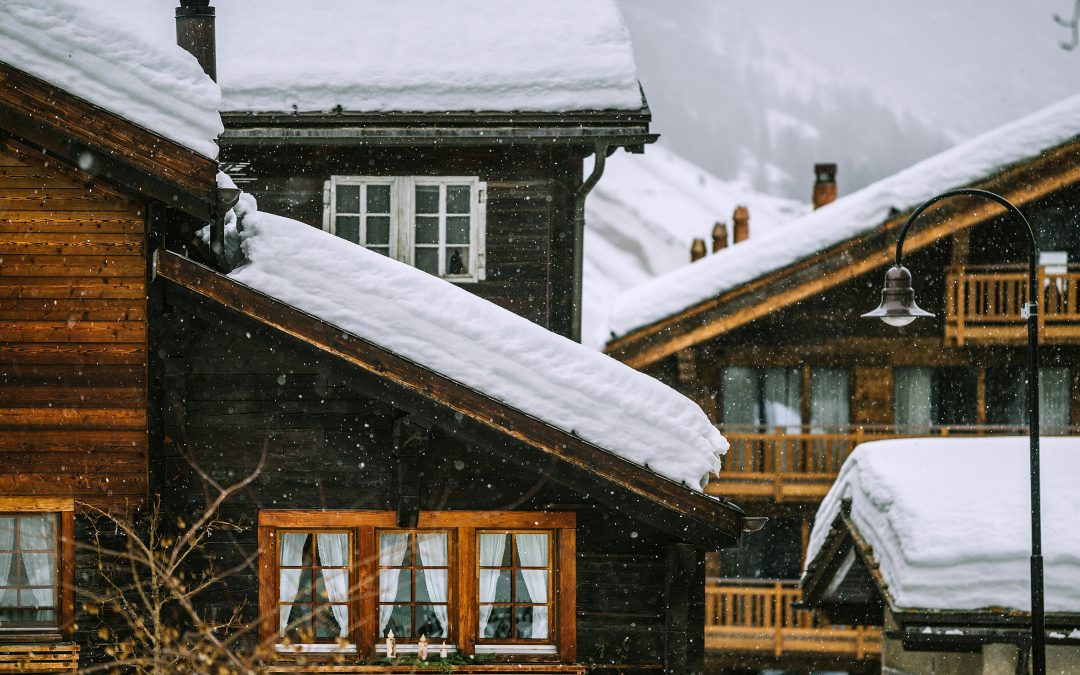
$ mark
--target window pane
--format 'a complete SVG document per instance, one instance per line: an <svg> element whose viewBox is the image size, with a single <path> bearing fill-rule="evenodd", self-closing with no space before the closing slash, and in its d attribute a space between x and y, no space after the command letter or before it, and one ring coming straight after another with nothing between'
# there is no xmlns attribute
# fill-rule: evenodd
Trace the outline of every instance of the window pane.
<svg viewBox="0 0 1080 675"><path fill-rule="evenodd" d="M446 218L447 230L447 243L467 245L470 243L470 218L467 216L449 216Z"/></svg>
<svg viewBox="0 0 1080 675"><path fill-rule="evenodd" d="M483 638L510 638L511 634L511 608L506 606L498 606L490 607L490 612L485 623L484 616L488 608L482 606L480 616L481 620L480 633Z"/></svg>
<svg viewBox="0 0 1080 675"><path fill-rule="evenodd" d="M484 567L509 567L511 554L510 535L505 533L484 533L479 535L480 547L480 565Z"/></svg>
<svg viewBox="0 0 1080 675"><path fill-rule="evenodd" d="M514 535L516 547L515 566L532 567L548 567L549 537L548 533L527 533Z"/></svg>
<svg viewBox="0 0 1080 675"><path fill-rule="evenodd" d="M409 543L409 535L405 533L382 533L380 537L380 554L379 565L383 567L408 567L412 565L411 550Z"/></svg>
<svg viewBox="0 0 1080 675"><path fill-rule="evenodd" d="M802 381L800 369L793 369L770 368L762 370L762 384L761 388L763 417L762 421L769 430L782 426L797 432L801 423L801 387Z"/></svg>
<svg viewBox="0 0 1080 675"><path fill-rule="evenodd" d="M320 605L316 607L315 637L319 639L343 637L347 634L348 614L348 609L346 605Z"/></svg>
<svg viewBox="0 0 1080 675"><path fill-rule="evenodd" d="M367 214L386 214L390 213L390 197L391 189L389 185L367 185L366 198Z"/></svg>
<svg viewBox="0 0 1080 675"><path fill-rule="evenodd" d="M901 368L893 368L894 386L894 421L897 426L921 430L929 429L934 422L933 399L933 371L929 368L917 367Z"/></svg>
<svg viewBox="0 0 1080 675"><path fill-rule="evenodd" d="M438 275L438 250L434 248L417 248L415 251L414 263L417 268L434 275Z"/></svg>
<svg viewBox="0 0 1080 675"><path fill-rule="evenodd" d="M444 567L448 566L447 545L448 537L446 533L420 533L416 535L419 558L418 564L427 567Z"/></svg>
<svg viewBox="0 0 1080 675"><path fill-rule="evenodd" d="M416 218L415 239L415 244L439 244L439 224L438 217L425 217L419 216Z"/></svg>
<svg viewBox="0 0 1080 675"><path fill-rule="evenodd" d="M21 516L18 518L19 524L20 548L24 550L38 550L53 551L55 546L54 529L55 517L50 514L45 515Z"/></svg>
<svg viewBox="0 0 1080 675"><path fill-rule="evenodd" d="M360 185L338 185L336 191L336 209L338 213L359 213L360 201Z"/></svg>
<svg viewBox="0 0 1080 675"><path fill-rule="evenodd" d="M548 591L548 570L516 570L515 575L515 598L517 603L546 603Z"/></svg>
<svg viewBox="0 0 1080 675"><path fill-rule="evenodd" d="M446 252L446 275L461 275L469 273L468 266L468 261L469 253L468 248L448 248Z"/></svg>
<svg viewBox="0 0 1080 675"><path fill-rule="evenodd" d="M412 572L407 569L403 570L384 570L380 572L380 598L385 602L387 597L394 602L402 602L406 603L411 602ZM393 589L396 582L396 590Z"/></svg>
<svg viewBox="0 0 1080 675"><path fill-rule="evenodd" d="M744 367L728 367L723 370L722 389L723 409L722 420L725 424L748 425L755 425L759 423L757 375L755 369Z"/></svg>
<svg viewBox="0 0 1080 675"><path fill-rule="evenodd" d="M471 185L448 185L446 189L446 212L450 214L465 214L470 212L470 203Z"/></svg>
<svg viewBox="0 0 1080 675"><path fill-rule="evenodd" d="M438 613L433 605L418 605L416 608L416 635L425 635L430 638L437 637L447 637L446 628L439 619L439 614L443 608Z"/></svg>
<svg viewBox="0 0 1080 675"><path fill-rule="evenodd" d="M413 637L412 624L412 605L395 605L390 615L388 620L381 634L385 637L388 632L392 630L396 637Z"/></svg>
<svg viewBox="0 0 1080 675"><path fill-rule="evenodd" d="M367 218L366 239L367 246L385 246L389 244L390 238L390 216L370 216Z"/></svg>
<svg viewBox="0 0 1080 675"><path fill-rule="evenodd" d="M389 257L389 248L384 246L382 247L377 247L369 246L368 249L379 254Z"/></svg>
<svg viewBox="0 0 1080 675"><path fill-rule="evenodd" d="M518 639L548 639L548 620L549 610L547 606L533 606L531 607L518 607L516 611L515 633Z"/></svg>
<svg viewBox="0 0 1080 675"><path fill-rule="evenodd" d="M437 214L439 211L439 186L420 185L415 187L415 207L417 213L430 214Z"/></svg>
<svg viewBox="0 0 1080 675"><path fill-rule="evenodd" d="M849 424L849 371L845 368L812 368L810 377L811 409L810 425L821 428L834 427Z"/></svg>
<svg viewBox="0 0 1080 675"><path fill-rule="evenodd" d="M359 237L360 227L360 218L357 216L338 216L335 223L336 229L336 235L353 243L360 243Z"/></svg>
<svg viewBox="0 0 1080 675"><path fill-rule="evenodd" d="M284 636L295 642L306 642L312 639L310 624L311 614L311 605L303 604L296 605L283 605L280 609L280 620L283 628L279 634Z"/></svg>
<svg viewBox="0 0 1080 675"><path fill-rule="evenodd" d="M494 595L492 599L493 602L511 602L511 570L505 569L496 571L495 582Z"/></svg>

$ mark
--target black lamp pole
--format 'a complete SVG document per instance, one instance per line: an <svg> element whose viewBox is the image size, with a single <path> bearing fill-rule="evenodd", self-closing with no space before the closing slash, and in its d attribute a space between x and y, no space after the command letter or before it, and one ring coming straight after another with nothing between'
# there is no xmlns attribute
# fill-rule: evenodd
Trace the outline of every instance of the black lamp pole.
<svg viewBox="0 0 1080 675"><path fill-rule="evenodd" d="M1029 301L1026 307L1028 346L1028 420L1030 447L1031 552L1030 565L1032 672L1036 675L1046 675L1045 648L1044 581L1041 535L1040 456L1039 435L1039 385L1038 310L1041 291L1038 287L1037 260L1039 249L1035 232L1021 211L1009 201L995 193L979 189L963 188L945 192L930 199L917 208L905 222L897 242L894 266L887 272L881 307L862 316L880 318L892 325L905 325L920 316L932 316L915 305L910 272L902 266L903 242L914 220L933 204L955 196L973 196L988 199L1004 207L1010 215L1015 215L1029 236L1030 244L1029 267Z"/></svg>

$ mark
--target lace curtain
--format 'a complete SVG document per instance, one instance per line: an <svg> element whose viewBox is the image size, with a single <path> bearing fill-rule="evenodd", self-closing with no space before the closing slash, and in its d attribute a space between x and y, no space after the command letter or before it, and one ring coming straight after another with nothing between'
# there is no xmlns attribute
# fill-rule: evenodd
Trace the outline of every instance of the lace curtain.
<svg viewBox="0 0 1080 675"><path fill-rule="evenodd" d="M480 637L484 636L493 607L490 603L494 602L501 569L484 569L484 567L500 565L504 556L507 539L506 534L480 534L480 548L479 603L479 623Z"/></svg>
<svg viewBox="0 0 1080 675"><path fill-rule="evenodd" d="M391 569L380 569L379 588L379 597L380 603L379 614L380 634L384 635L393 613L395 600L397 599L398 585L401 569L392 569L402 565L409 549L408 534L384 533L379 536L379 567Z"/></svg>
<svg viewBox="0 0 1080 675"><path fill-rule="evenodd" d="M929 430L933 424L933 369L922 367L908 367L906 368L894 368L894 422L897 426L917 430Z"/></svg>
<svg viewBox="0 0 1080 675"><path fill-rule="evenodd" d="M332 604L331 610L339 627L339 637L346 637L348 632L348 540L348 533L320 533L315 536L321 565L344 568L342 569L329 569L324 567L321 571L330 602L347 604Z"/></svg>
<svg viewBox="0 0 1080 675"><path fill-rule="evenodd" d="M544 533L514 535L520 563L524 567L548 567L548 535ZM529 594L529 601L533 603L548 603L548 569L521 569L520 571ZM549 607L545 606L532 606L532 620L531 633L528 637L532 639L547 639L549 630Z"/></svg>
<svg viewBox="0 0 1080 675"><path fill-rule="evenodd" d="M281 533L279 538L280 556L280 565L294 567L298 569L280 569L279 588L279 594L280 602L290 602L295 600L298 591L303 570L299 568L303 560L303 551L309 536L305 533ZM279 636L284 637L288 628L293 605L284 605L279 607Z"/></svg>
<svg viewBox="0 0 1080 675"><path fill-rule="evenodd" d="M419 564L427 568L422 570L429 599L432 603L446 603L448 596L448 569L430 569L430 567L448 567L448 559L447 535L443 533L435 534L417 534L417 545L419 552ZM443 631L443 635L447 635L449 631L448 620L448 608L446 604L433 604L432 608Z"/></svg>

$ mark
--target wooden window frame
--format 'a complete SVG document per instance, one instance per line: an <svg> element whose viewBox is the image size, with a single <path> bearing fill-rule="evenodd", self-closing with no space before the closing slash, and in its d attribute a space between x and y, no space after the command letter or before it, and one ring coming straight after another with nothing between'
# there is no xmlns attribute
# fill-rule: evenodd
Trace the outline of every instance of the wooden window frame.
<svg viewBox="0 0 1080 675"><path fill-rule="evenodd" d="M549 620L550 639L546 641L522 640L517 643L499 640L493 649L490 640L481 642L480 653L494 653L510 661L542 661L571 663L576 660L576 516L573 512L420 511L416 528L398 528L396 511L346 511L263 510L258 513L260 637L266 647L275 648L278 643L278 610L279 594L277 536L278 529L350 529L353 533L353 566L351 570L349 642L363 658L378 656L381 641L378 636L378 564L377 535L379 531L448 531L454 544L450 553L450 583L448 591L449 636L459 654L470 655L477 653L479 628L479 532L484 531L547 531L552 534L551 613ZM551 654L522 649L523 645L554 645Z"/></svg>
<svg viewBox="0 0 1080 675"><path fill-rule="evenodd" d="M511 600L507 603L492 602L492 607L509 606L511 611L511 638L484 638L479 635L479 624L477 628L477 645L501 646L506 645L554 645L556 641L557 627L551 618L557 616L557 603L556 573L558 550L558 530L538 529L524 529L495 528L476 530L477 542L482 534L505 534L511 536L510 566L485 567L480 565L479 555L475 570L478 580L482 569L510 569ZM548 575L547 593L548 601L544 603L532 603L516 602L516 577L514 572L523 569L537 569L514 564L513 553L517 546L515 534L542 533L548 535L548 564L546 568ZM549 609L548 637L540 639L512 637L516 631L516 610L520 607L537 606L546 605Z"/></svg>
<svg viewBox="0 0 1080 675"><path fill-rule="evenodd" d="M277 604L277 612L281 612L281 607L286 604L293 606L306 605L311 608L310 618L314 626L316 606L316 597L317 583L315 575L322 569L341 569L337 567L323 566L316 565L314 559L318 544L317 536L321 534L344 534L348 537L349 557L344 567L348 572L351 586L355 571L355 545L352 540L356 536L353 528L334 528L330 527L310 528L283 528L275 528L274 536L282 534L307 534L312 537L311 541L313 558L310 565L301 565L297 567L288 567L284 569L307 569L311 571L312 577L310 592L310 601L298 602L282 602L279 596ZM319 638L315 637L310 644L337 644L339 637L325 638ZM279 572L283 567L279 559L275 561L275 565ZM350 616L352 611L351 603L346 601ZM329 606L339 605L344 603L324 603ZM346 626L346 635L348 635L350 626ZM353 620L351 616L349 620L351 625Z"/></svg>
<svg viewBox="0 0 1080 675"><path fill-rule="evenodd" d="M336 235L337 203L337 187L345 185L361 186L359 214L345 213L360 217L359 237L362 242L366 241L366 185L389 185L391 203L389 249L389 257L415 267L415 187L420 186L440 186L439 226L440 230L439 257L439 278L456 283L473 283L486 280L486 220L487 184L476 176L361 176L333 175L324 184L324 202L322 230ZM469 248L468 274L451 275L445 273L445 253L448 246L445 240L445 187L451 184L469 184L473 192L470 211L471 224Z"/></svg>
<svg viewBox="0 0 1080 675"><path fill-rule="evenodd" d="M412 589L411 594L412 602L408 603L413 608L420 605L415 599L416 570L430 568L425 565L417 565L418 544L415 535L419 533L426 534L435 534L442 533L447 535L447 574L448 578L447 601L448 625L444 627L446 638L430 638L435 643L445 639L448 644L456 644L455 638L460 629L456 622L454 608L457 600L453 582L455 573L459 568L457 563L456 528L439 529L435 528L378 528L375 533L376 567L376 594L378 590L378 576L383 569L394 569L396 568L383 568L379 563L379 535L389 533L410 535L409 545L413 547L410 567L401 567L395 569L411 569L412 575ZM397 640L398 644L416 644L420 638L414 636L402 637ZM376 596L376 612L383 603ZM415 629L415 614L412 618ZM381 636L376 636L376 640L382 640ZM387 604L400 605L395 602Z"/></svg>
<svg viewBox="0 0 1080 675"><path fill-rule="evenodd" d="M0 497L0 514L25 515L40 513L51 513L57 515L56 544L57 587L56 600L57 621L55 626L11 628L0 631L0 643L11 641L72 639L74 630L75 599L74 584L75 533L74 528L74 499L69 497Z"/></svg>

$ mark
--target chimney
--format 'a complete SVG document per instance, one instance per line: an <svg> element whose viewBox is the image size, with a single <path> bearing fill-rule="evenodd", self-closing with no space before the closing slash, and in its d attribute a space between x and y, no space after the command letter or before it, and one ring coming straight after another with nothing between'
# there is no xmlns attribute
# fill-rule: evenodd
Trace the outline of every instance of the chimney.
<svg viewBox="0 0 1080 675"><path fill-rule="evenodd" d="M836 182L837 164L833 163L818 163L814 165L815 181L813 186L812 203L815 210L834 201L837 196L837 186Z"/></svg>
<svg viewBox="0 0 1080 675"><path fill-rule="evenodd" d="M749 238L749 209L744 205L738 205L733 212L733 243L738 243Z"/></svg>
<svg viewBox="0 0 1080 675"><path fill-rule="evenodd" d="M215 7L210 6L210 0L180 0L180 6L175 9L176 35L177 45L189 52L196 58L206 74L216 81Z"/></svg>
<svg viewBox="0 0 1080 675"><path fill-rule="evenodd" d="M727 247L728 243L728 232L726 224L722 222L716 222L712 231L712 237L713 243L712 250L714 253Z"/></svg>
<svg viewBox="0 0 1080 675"><path fill-rule="evenodd" d="M695 238L692 243L690 257L691 262L695 262L705 257L707 252L706 248L705 239Z"/></svg>

